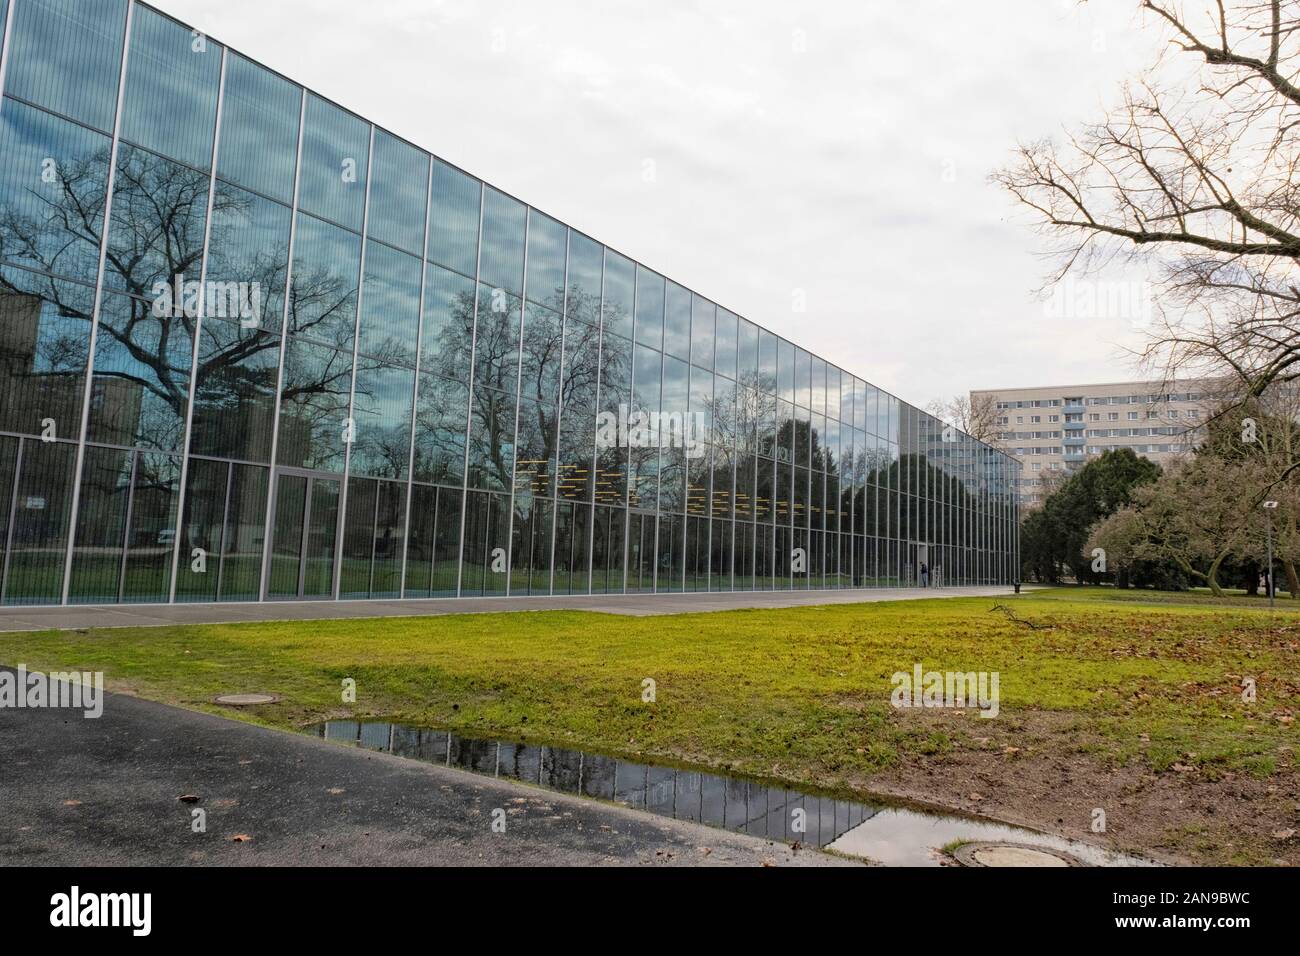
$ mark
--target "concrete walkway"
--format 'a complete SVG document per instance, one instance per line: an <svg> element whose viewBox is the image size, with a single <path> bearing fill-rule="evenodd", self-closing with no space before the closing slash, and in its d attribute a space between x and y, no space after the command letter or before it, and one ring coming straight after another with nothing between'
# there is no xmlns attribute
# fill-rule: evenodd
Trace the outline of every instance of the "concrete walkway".
<svg viewBox="0 0 1300 956"><path fill-rule="evenodd" d="M85 719L79 710L0 709L0 866L352 865L617 866L834 866L859 864L821 853L526 786L117 695L108 695L101 719ZM206 813L206 832L193 832L194 810ZM493 832L494 815L505 820L505 832Z"/></svg>
<svg viewBox="0 0 1300 956"><path fill-rule="evenodd" d="M747 609L781 608L959 597L1003 597L1013 594L1011 586L966 588L743 592L560 596L501 598L464 598L396 601L270 602L255 604L205 604L78 606L74 607L13 607L0 609L0 632L251 622L345 619L554 610L580 610L632 616L648 616Z"/></svg>

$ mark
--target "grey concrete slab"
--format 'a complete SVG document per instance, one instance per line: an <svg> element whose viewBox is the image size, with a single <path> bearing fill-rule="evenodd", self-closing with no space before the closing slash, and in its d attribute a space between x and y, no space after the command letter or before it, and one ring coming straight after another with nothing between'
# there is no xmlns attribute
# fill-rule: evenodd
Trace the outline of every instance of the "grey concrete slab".
<svg viewBox="0 0 1300 956"><path fill-rule="evenodd" d="M0 865L48 866L275 865L678 866L855 865L838 857L460 771L117 695L108 695L101 719L85 719L79 711L48 709L0 709ZM194 810L204 810L206 832L193 832ZM496 810L504 811L505 833L493 831Z"/></svg>
<svg viewBox="0 0 1300 956"><path fill-rule="evenodd" d="M255 604L199 604L0 608L0 632L227 623L348 619L559 610L582 610L629 616L648 616L761 608L783 608L961 597L1001 597L1014 593L1011 587L975 587L971 588L689 593L438 599L398 601L270 602Z"/></svg>

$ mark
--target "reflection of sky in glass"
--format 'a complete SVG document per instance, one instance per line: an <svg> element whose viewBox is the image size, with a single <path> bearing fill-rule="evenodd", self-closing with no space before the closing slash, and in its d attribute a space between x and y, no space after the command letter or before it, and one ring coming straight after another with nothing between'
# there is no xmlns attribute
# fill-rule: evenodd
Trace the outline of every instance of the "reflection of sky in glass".
<svg viewBox="0 0 1300 956"><path fill-rule="evenodd" d="M476 276L482 187L480 182L435 158L433 165L432 202L429 220L428 259L467 276Z"/></svg>
<svg viewBox="0 0 1300 956"><path fill-rule="evenodd" d="M127 84L122 135L125 139L203 170L210 169L222 54L219 45L206 39L202 51L195 49L196 40L190 30L146 8L136 6L127 71Z"/></svg>
<svg viewBox="0 0 1300 956"><path fill-rule="evenodd" d="M387 361L415 365L415 346L420 319L420 294L421 268L419 259L372 241L367 244L364 291L360 321L360 351L367 355L380 357Z"/></svg>
<svg viewBox="0 0 1300 956"><path fill-rule="evenodd" d="M107 133L113 129L120 64L126 18L126 0L98 0L92 4L82 0L24 0L14 11L14 27L4 91L72 118Z"/></svg>
<svg viewBox="0 0 1300 956"><path fill-rule="evenodd" d="M357 283L360 271L361 240L357 235L310 216L300 215L296 236L293 276L294 297L291 332L344 349L351 349L355 332Z"/></svg>
<svg viewBox="0 0 1300 956"><path fill-rule="evenodd" d="M299 87L233 53L228 57L218 172L221 177L287 203L292 200L302 93Z"/></svg>
<svg viewBox="0 0 1300 956"><path fill-rule="evenodd" d="M374 173L370 191L369 234L419 256L422 252L425 230L424 211L427 201L429 166L428 155L380 130L376 130L373 161Z"/></svg>
<svg viewBox="0 0 1300 956"><path fill-rule="evenodd" d="M522 293L526 207L517 201L489 187L485 195L480 282L484 285L517 294Z"/></svg>
<svg viewBox="0 0 1300 956"><path fill-rule="evenodd" d="M308 95L301 174L300 203L302 208L351 229L360 231L363 219L366 183L369 164L369 124L357 117L312 95Z"/></svg>
<svg viewBox="0 0 1300 956"><path fill-rule="evenodd" d="M533 210L529 219L527 270L527 297L529 301L545 305L557 311L562 311L568 228L561 223Z"/></svg>

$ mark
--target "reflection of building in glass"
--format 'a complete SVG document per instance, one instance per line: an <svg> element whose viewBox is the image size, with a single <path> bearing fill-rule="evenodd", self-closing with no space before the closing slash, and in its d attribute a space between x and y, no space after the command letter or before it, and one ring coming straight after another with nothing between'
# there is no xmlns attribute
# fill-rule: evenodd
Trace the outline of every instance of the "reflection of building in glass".
<svg viewBox="0 0 1300 956"><path fill-rule="evenodd" d="M0 503L4 604L364 598L915 586L923 563L945 585L1010 582L1016 570L1014 463L998 451L941 427L926 414L283 78L143 4L129 0L0 0L8 42L0 77ZM217 303L159 301L188 282L192 288L247 289L255 317Z"/></svg>

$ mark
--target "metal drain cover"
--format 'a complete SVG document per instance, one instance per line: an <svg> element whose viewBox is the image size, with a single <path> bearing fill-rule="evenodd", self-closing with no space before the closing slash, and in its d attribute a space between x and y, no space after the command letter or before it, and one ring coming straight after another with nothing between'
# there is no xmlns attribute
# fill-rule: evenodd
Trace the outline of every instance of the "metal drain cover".
<svg viewBox="0 0 1300 956"><path fill-rule="evenodd" d="M217 697L214 702L227 706L244 707L276 703L280 698L274 696L262 694L234 694Z"/></svg>
<svg viewBox="0 0 1300 956"><path fill-rule="evenodd" d="M1034 867L1079 867L1084 865L1080 860L1063 852L1044 847L1022 844L998 842L994 843L972 843L963 845L954 851L954 858L964 866L1013 868Z"/></svg>

